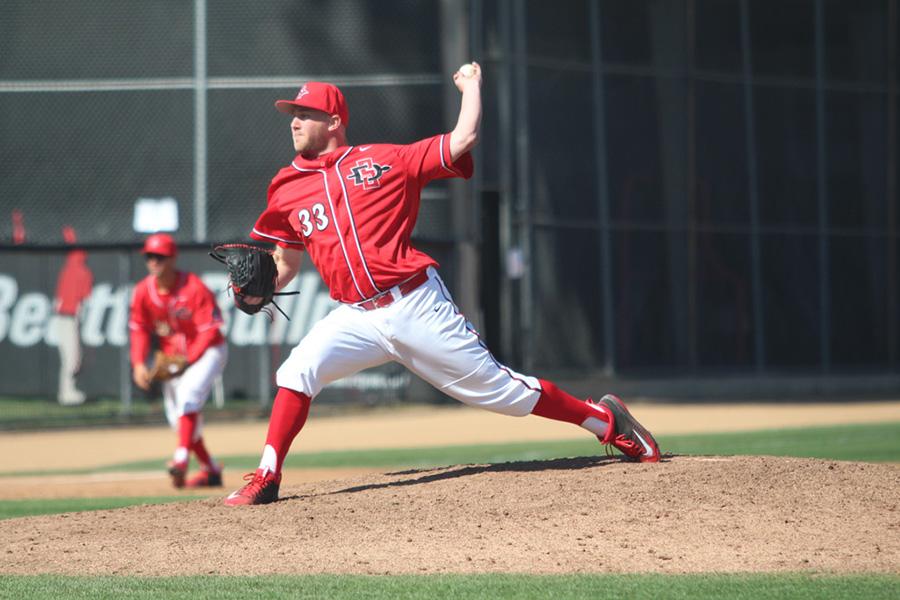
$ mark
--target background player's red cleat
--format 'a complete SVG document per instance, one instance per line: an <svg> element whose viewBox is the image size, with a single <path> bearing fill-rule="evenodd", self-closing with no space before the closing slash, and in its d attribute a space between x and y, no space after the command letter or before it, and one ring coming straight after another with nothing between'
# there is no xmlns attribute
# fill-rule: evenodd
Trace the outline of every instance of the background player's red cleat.
<svg viewBox="0 0 900 600"><path fill-rule="evenodd" d="M187 463L183 462L177 463L173 461L170 461L167 466L168 472L171 478L173 486L180 489L184 487L187 470Z"/></svg>
<svg viewBox="0 0 900 600"><path fill-rule="evenodd" d="M185 483L185 487L189 488L212 487L220 487L223 485L222 472L222 466L218 465L217 470L202 470L194 476L188 479Z"/></svg>
<svg viewBox="0 0 900 600"><path fill-rule="evenodd" d="M249 481L245 486L229 495L224 502L228 506L250 505L271 503L277 500L281 477L281 473L275 474L266 470L258 469L253 473L249 473L244 476L244 480Z"/></svg>

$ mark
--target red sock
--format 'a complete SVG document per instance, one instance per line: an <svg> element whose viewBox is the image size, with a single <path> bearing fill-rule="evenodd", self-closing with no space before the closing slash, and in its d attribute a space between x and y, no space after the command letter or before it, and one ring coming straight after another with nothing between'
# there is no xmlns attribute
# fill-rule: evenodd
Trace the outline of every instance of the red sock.
<svg viewBox="0 0 900 600"><path fill-rule="evenodd" d="M280 473L286 456L294 439L303 427L307 418L311 402L309 396L299 392L285 388L279 388L273 403L266 440L266 445L270 446L275 450L277 460L276 473Z"/></svg>
<svg viewBox="0 0 900 600"><path fill-rule="evenodd" d="M212 463L212 459L205 446L202 436L195 441L193 443L190 448L196 456L200 464L209 470L218 471L217 467Z"/></svg>
<svg viewBox="0 0 900 600"><path fill-rule="evenodd" d="M178 428L179 448L183 448L187 451L193 446L193 438L196 431L198 421L199 413L183 414L179 419L178 424Z"/></svg>
<svg viewBox="0 0 900 600"><path fill-rule="evenodd" d="M608 423L609 419L606 413L595 408L586 402L572 396L559 388L551 382L540 379L542 393L532 412L535 415L550 419L567 422L581 426L587 418L594 417Z"/></svg>

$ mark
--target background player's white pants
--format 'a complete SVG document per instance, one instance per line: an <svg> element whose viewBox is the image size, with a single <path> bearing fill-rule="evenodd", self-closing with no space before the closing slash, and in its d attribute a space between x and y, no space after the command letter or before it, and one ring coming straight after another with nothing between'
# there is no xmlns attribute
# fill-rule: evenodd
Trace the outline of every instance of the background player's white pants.
<svg viewBox="0 0 900 600"><path fill-rule="evenodd" d="M171 427L177 430L179 418L185 414L200 412L209 396L214 380L223 372L227 359L227 343L208 348L200 358L186 369L183 374L164 383L163 388L164 402L166 417ZM199 426L195 436L199 438Z"/></svg>
<svg viewBox="0 0 900 600"><path fill-rule="evenodd" d="M58 387L58 403L66 405L82 404L85 399L85 394L76 388L75 376L81 365L82 355L79 330L79 319L75 316L57 314L54 319L58 341L58 349L60 357L60 363Z"/></svg>
<svg viewBox="0 0 900 600"><path fill-rule="evenodd" d="M341 305L317 323L293 351L277 372L276 385L314 396L329 383L367 368L393 361L400 363L444 393L464 403L507 415L524 416L531 413L540 395L540 384L536 378L521 375L498 363L483 344L477 333L456 307L436 271L429 268L429 280L411 293L386 307L368 311L349 305Z"/></svg>

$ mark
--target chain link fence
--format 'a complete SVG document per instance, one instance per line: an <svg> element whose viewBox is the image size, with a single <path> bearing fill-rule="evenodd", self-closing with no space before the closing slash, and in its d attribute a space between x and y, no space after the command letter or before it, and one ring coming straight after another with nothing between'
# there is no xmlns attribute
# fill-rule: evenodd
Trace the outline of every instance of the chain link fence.
<svg viewBox="0 0 900 600"><path fill-rule="evenodd" d="M442 109L442 93L448 80L440 70L439 15L429 3L396 1L382 3L269 1L262 3L187 1L28 2L11 0L0 7L0 155L2 159L0 241L49 246L62 243L61 225L72 225L83 244L133 243L137 236L132 224L138 199L174 199L178 206L178 241L243 239L264 205L268 180L292 158L288 119L273 109L274 99L292 98L305 80L330 80L344 88L351 109L350 140L410 142L450 126ZM423 238L452 230L445 210L425 210L421 224ZM440 204L439 186L432 189L430 200Z"/></svg>
<svg viewBox="0 0 900 600"><path fill-rule="evenodd" d="M0 4L0 241L4 266L25 258L24 249L64 251L62 229L70 225L90 251L135 248L134 213L138 199L172 199L177 202L180 244L243 239L265 202L266 184L292 155L287 120L271 106L275 99L292 97L307 79L331 80L343 87L350 107L349 140L407 142L452 128L458 104L448 74L465 59L478 58L485 68L485 111L474 180L462 187L439 183L428 188L414 236L442 262L442 274L499 359L519 370L589 379L594 393L630 379L732 380L734 389L756 389L781 377L814 382L846 376L857 391L895 385L900 364L900 185L900 11L897 0L756 2L749 0L574 0L565 6L524 0L405 1L275 0L253 3L224 0L93 0L82 2L8 0Z"/></svg>

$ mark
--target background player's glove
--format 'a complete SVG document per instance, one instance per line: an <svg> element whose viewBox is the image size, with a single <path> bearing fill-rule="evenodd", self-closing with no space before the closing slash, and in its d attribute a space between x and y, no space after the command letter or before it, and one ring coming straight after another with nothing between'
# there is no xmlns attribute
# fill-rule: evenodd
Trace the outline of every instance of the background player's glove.
<svg viewBox="0 0 900 600"><path fill-rule="evenodd" d="M154 357L154 361L149 373L149 377L150 381L167 381L182 374L188 365L186 357L178 355L167 355L161 351L157 351Z"/></svg>
<svg viewBox="0 0 900 600"><path fill-rule="evenodd" d="M246 244L223 244L215 247L210 256L226 265L230 280L230 287L234 295L235 305L242 311L251 315L261 311L267 304L271 303L276 292L277 266L270 252L262 248ZM248 303L246 297L262 298L258 303Z"/></svg>

